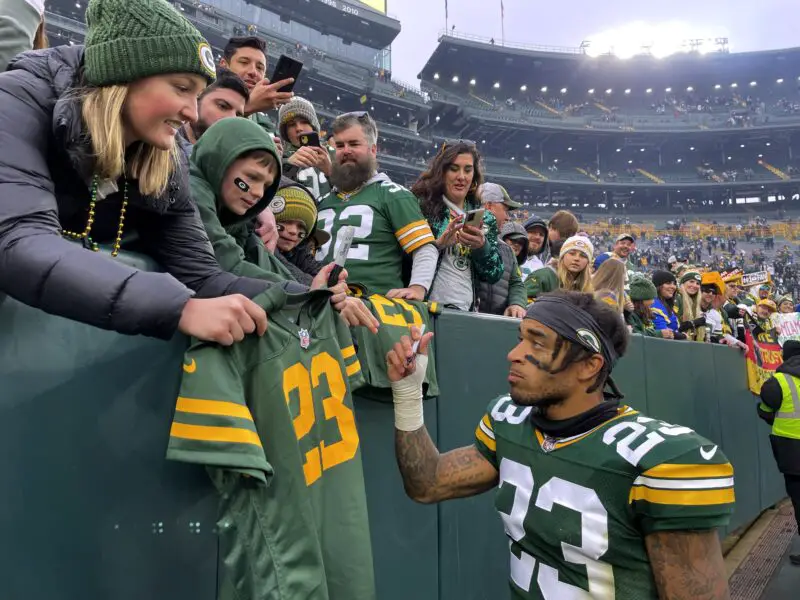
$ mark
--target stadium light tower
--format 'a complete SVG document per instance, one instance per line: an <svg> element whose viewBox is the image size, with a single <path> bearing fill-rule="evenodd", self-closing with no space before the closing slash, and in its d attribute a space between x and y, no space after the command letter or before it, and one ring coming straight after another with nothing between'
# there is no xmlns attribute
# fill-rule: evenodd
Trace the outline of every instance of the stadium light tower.
<svg viewBox="0 0 800 600"><path fill-rule="evenodd" d="M520 88L520 91L525 92L527 91L527 85L523 84Z"/></svg>
<svg viewBox="0 0 800 600"><path fill-rule="evenodd" d="M494 89L498 89L500 88L500 84L499 82L495 82L493 86Z"/></svg>

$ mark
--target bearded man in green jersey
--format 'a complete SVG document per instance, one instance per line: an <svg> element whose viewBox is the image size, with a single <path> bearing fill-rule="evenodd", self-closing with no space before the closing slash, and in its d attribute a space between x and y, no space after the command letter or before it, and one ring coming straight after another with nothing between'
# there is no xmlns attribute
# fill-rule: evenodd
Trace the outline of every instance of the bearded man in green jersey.
<svg viewBox="0 0 800 600"><path fill-rule="evenodd" d="M406 492L412 499L425 503L475 495L496 487L496 505L509 539L511 598L525 600L580 598L631 600L720 600L729 598L728 584L716 528L728 523L734 504L733 468L718 447L690 429L656 420L618 403L621 396L609 376L616 360L624 354L629 339L625 325L613 310L586 293L558 292L541 296L529 309L520 326L520 341L508 354L510 394L492 401L475 432L475 444L440 455L423 424L420 381L427 359L425 353L430 334L421 337L415 328L386 356L395 405L396 453ZM420 338L420 354L415 356L411 342Z"/></svg>
<svg viewBox="0 0 800 600"><path fill-rule="evenodd" d="M436 270L438 255L433 234L421 211L418 200L409 190L392 182L386 174L377 172L377 125L367 112L341 114L332 125L335 143L335 158L330 177L333 188L320 202L318 209L318 228L327 232L332 238L318 250L317 259L325 263L333 261L338 242L338 233L344 225L355 226L353 241L347 256L348 283L362 285L371 294L378 294L393 298L423 300L427 294ZM404 256L410 257L412 265L409 281L403 281Z"/></svg>

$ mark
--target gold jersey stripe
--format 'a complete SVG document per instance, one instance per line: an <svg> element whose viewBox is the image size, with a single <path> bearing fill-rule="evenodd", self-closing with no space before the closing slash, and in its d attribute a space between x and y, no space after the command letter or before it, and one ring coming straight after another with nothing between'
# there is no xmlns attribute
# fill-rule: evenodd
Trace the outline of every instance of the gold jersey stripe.
<svg viewBox="0 0 800 600"><path fill-rule="evenodd" d="M732 477L734 473L731 463L717 464L668 464L659 465L648 470L641 474L646 477L659 478L686 479L704 479L716 477Z"/></svg>
<svg viewBox="0 0 800 600"><path fill-rule="evenodd" d="M487 436L478 425L475 432L476 437L490 450L494 453L496 450L496 442Z"/></svg>
<svg viewBox="0 0 800 600"><path fill-rule="evenodd" d="M414 242L403 248L406 253L411 254L419 248L429 243L435 242L435 238L431 235L429 235L418 239Z"/></svg>
<svg viewBox="0 0 800 600"><path fill-rule="evenodd" d="M191 425L173 422L170 432L171 437L200 441L211 442L234 443L250 444L260 447L262 446L257 433L249 430L239 428L207 426Z"/></svg>
<svg viewBox="0 0 800 600"><path fill-rule="evenodd" d="M487 428L491 431L493 431L493 428L488 414L485 414L483 418L482 417L482 421Z"/></svg>
<svg viewBox="0 0 800 600"><path fill-rule="evenodd" d="M701 506L727 504L731 504L735 502L734 488L703 490L658 490L642 486L631 487L629 498L629 503L639 500L643 500L655 504L690 506Z"/></svg>
<svg viewBox="0 0 800 600"><path fill-rule="evenodd" d="M341 350L342 356L345 359L349 358L355 355L356 353L355 349L353 345L349 345L351 346L346 347Z"/></svg>
<svg viewBox="0 0 800 600"><path fill-rule="evenodd" d="M430 230L426 220L420 220L408 224L395 232L395 235L399 240L405 235L413 229L418 227L425 226L428 228L428 233Z"/></svg>
<svg viewBox="0 0 800 600"><path fill-rule="evenodd" d="M346 367L345 371L347 376L352 376L361 371L360 361L356 360L356 361Z"/></svg>
<svg viewBox="0 0 800 600"><path fill-rule="evenodd" d="M233 417L242 418L253 422L253 419L248 407L244 405L227 401L207 400L182 397L178 397L176 405L176 410L181 412L210 415Z"/></svg>

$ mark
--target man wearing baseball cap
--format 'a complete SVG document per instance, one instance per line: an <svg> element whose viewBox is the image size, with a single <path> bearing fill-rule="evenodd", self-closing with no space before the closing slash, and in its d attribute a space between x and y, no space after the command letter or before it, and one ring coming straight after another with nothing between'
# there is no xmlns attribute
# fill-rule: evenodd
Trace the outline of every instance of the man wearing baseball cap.
<svg viewBox="0 0 800 600"><path fill-rule="evenodd" d="M612 251L613 256L626 264L626 268L629 270L635 270L635 267L630 259L630 255L635 251L636 243L635 237L631 234L627 233L623 233L616 238Z"/></svg>
<svg viewBox="0 0 800 600"><path fill-rule="evenodd" d="M493 183L484 183L480 189L480 197L485 208L494 215L497 221L498 229L500 231L509 219L509 211L520 208L522 204L512 200L505 188L499 184Z"/></svg>
<svg viewBox="0 0 800 600"><path fill-rule="evenodd" d="M546 221L540 217L532 215L524 222L523 226L527 234L528 240L527 260L523 263L521 267L523 279L527 278L530 274L544 267L547 259L548 241L548 225Z"/></svg>

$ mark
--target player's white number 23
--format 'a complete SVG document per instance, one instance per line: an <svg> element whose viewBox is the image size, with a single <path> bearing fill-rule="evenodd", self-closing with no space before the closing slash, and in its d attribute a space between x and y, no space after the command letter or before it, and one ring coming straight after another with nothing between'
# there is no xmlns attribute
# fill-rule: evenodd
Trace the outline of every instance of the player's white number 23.
<svg viewBox="0 0 800 600"><path fill-rule="evenodd" d="M614 577L611 565L601 562L601 558L608 550L608 518L607 513L595 491L554 476L538 489L534 506L551 513L555 503L579 513L581 517L581 546L577 547L565 542L561 544L564 561L586 567L588 590L560 581L558 570L540 561L536 580L543 597L549 600L568 600L613 599L615 595ZM514 498L510 514L500 512L509 541L511 558L510 575L516 585L528 593L532 584L537 561L513 543L521 541L525 534L524 521L530 508L535 485L531 468L507 458L502 458L499 471L500 488L514 486Z"/></svg>

